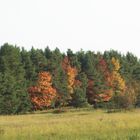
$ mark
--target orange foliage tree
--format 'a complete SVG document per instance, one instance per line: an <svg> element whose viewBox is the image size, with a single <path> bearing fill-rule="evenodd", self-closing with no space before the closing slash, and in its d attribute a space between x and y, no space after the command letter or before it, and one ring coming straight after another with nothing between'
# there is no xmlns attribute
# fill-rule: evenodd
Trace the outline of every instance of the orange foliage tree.
<svg viewBox="0 0 140 140"><path fill-rule="evenodd" d="M28 89L28 92L30 96L31 101L34 107L34 109L40 109L44 107L49 107L51 104L53 100L56 96L56 89L52 87L52 78L50 73L48 72L40 72L38 75L38 79L37 86L33 86Z"/></svg>
<svg viewBox="0 0 140 140"><path fill-rule="evenodd" d="M71 67L70 62L68 58L69 57L65 57L62 63L62 66L66 73L67 73L68 79L68 89L71 95L74 91L74 87L77 82L78 84L78 81L76 81L76 77L78 73L76 68L75 67Z"/></svg>

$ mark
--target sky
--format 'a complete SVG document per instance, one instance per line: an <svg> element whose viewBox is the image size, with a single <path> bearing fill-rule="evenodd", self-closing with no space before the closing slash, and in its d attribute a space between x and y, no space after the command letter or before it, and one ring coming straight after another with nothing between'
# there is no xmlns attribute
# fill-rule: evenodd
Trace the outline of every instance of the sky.
<svg viewBox="0 0 140 140"><path fill-rule="evenodd" d="M113 49L118 51L124 54L129 51L140 58L140 0L0 0L0 46L6 42L11 44L25 47L28 51L33 46L36 48L43 49L47 46L49 46L51 50L55 49L57 46L63 53L69 48L75 52L81 49L85 50L98 51L104 52L102 51Z"/></svg>

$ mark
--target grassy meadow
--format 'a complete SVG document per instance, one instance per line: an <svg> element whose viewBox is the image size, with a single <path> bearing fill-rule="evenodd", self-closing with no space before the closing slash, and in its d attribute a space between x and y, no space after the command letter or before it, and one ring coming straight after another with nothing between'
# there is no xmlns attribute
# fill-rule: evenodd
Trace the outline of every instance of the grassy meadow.
<svg viewBox="0 0 140 140"><path fill-rule="evenodd" d="M140 110L136 110L123 112L109 113L103 110L85 109L71 109L66 112L57 114L52 111L40 112L39 112L32 114L21 115L7 116L0 116L0 140L140 140Z"/></svg>

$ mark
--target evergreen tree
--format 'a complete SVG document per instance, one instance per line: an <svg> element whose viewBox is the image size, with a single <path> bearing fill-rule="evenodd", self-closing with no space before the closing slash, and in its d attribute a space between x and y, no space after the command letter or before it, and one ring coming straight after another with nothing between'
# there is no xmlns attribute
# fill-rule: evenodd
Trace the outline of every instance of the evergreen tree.
<svg viewBox="0 0 140 140"><path fill-rule="evenodd" d="M26 111L30 110L30 105L29 98L27 92L26 81L24 77L25 77L25 72L23 67L21 61L20 49L11 45L7 44L5 44L1 47L0 52L0 65L1 69L0 70L2 76L0 83L1 87L0 92L3 102L1 102L2 104L1 108L6 108L5 109L5 113L17 113ZM9 106L5 105L7 104L7 101ZM2 113L4 113L2 109Z"/></svg>
<svg viewBox="0 0 140 140"><path fill-rule="evenodd" d="M50 71L52 75L52 79L53 85L56 89L57 91L58 97L55 102L55 104L54 102L55 106L63 106L67 104L69 97L70 99L68 92L68 84L67 75L65 71L64 71L62 67L62 63L63 57L58 48L57 48L52 52L51 59L50 57L49 62L46 69L48 70L46 71Z"/></svg>
<svg viewBox="0 0 140 140"><path fill-rule="evenodd" d="M25 72L25 77L27 85L30 86L36 83L37 75L36 76L37 73L35 71L35 67L32 62L30 56L29 52L27 52L26 49L25 51L23 47L21 53L21 58L22 64L24 68Z"/></svg>
<svg viewBox="0 0 140 140"><path fill-rule="evenodd" d="M47 65L47 60L43 51L38 49L36 50L32 47L31 51L30 52L30 57L34 67L35 67L36 76L37 78L37 74L41 71L44 71Z"/></svg>
<svg viewBox="0 0 140 140"><path fill-rule="evenodd" d="M88 104L86 96L86 89L88 85L88 80L86 75L84 74L86 73L81 72L83 73L81 73L77 76L77 80L80 81L80 85L76 85L74 89L74 92L72 96L72 105L76 107L84 107L88 106Z"/></svg>

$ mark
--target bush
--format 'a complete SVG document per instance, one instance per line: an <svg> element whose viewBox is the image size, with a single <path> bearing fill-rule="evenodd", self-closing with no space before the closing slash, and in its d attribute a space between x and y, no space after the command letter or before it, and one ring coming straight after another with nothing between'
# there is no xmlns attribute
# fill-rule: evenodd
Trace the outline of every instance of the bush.
<svg viewBox="0 0 140 140"><path fill-rule="evenodd" d="M68 110L63 108L59 108L59 109L54 110L53 113L58 114L67 112Z"/></svg>

